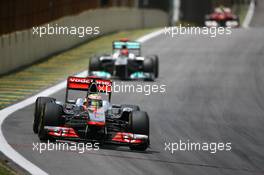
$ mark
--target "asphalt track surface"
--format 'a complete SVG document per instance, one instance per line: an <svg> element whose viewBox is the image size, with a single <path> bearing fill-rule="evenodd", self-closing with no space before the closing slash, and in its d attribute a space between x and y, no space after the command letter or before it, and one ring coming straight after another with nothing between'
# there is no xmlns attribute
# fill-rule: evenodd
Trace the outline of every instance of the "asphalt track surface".
<svg viewBox="0 0 264 175"><path fill-rule="evenodd" d="M160 78L154 83L166 85L166 93L147 96L141 94L121 93L113 95L113 102L139 104L141 108L148 112L150 117L150 130L151 148L144 152L132 152L125 147L100 149L99 151L90 151L80 154L76 152L53 151L40 154L32 149L32 142L38 142L38 137L32 133L33 105L27 107L13 114L5 122L3 126L3 132L8 142L20 153L26 158L50 174L134 174L205 174L212 175L228 174L232 175L239 174L264 174L264 126L264 52L264 28L235 29L231 36L220 36L216 38L210 38L206 36L181 36L174 38L163 35L147 41L142 48L145 54L157 53L160 58ZM179 142L180 140L194 142L232 142L232 151L220 151L214 154L204 151L176 151L172 154L164 150L166 142ZM54 95L59 100L64 100L64 90ZM259 21L255 20L254 25Z"/></svg>

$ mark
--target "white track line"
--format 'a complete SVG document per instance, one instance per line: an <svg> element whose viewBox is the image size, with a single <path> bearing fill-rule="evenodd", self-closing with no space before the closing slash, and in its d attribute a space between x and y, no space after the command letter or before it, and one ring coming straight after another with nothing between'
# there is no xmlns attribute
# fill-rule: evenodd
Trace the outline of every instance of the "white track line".
<svg viewBox="0 0 264 175"><path fill-rule="evenodd" d="M146 42L146 41L158 36L159 35L163 33L165 31L162 29L157 31L156 31L146 35L137 39L137 41L142 43Z"/></svg>
<svg viewBox="0 0 264 175"><path fill-rule="evenodd" d="M251 2L246 16L243 22L242 26L245 28L249 28L249 26L254 15L255 7L255 0L251 0Z"/></svg>
<svg viewBox="0 0 264 175"><path fill-rule="evenodd" d="M0 151L8 157L13 161L30 173L36 175L47 175L48 173L44 171L34 164L25 158L9 145L3 134L2 130L2 126L4 121L9 115L34 103L38 96L49 96L61 90L66 87L66 81L64 81L37 94L20 102L8 107L1 110L0 111ZM136 40L139 42L143 42L142 43L159 35L163 33L163 30L159 30L154 32L153 32L142 37ZM76 75L77 76L86 76L87 74L87 70Z"/></svg>

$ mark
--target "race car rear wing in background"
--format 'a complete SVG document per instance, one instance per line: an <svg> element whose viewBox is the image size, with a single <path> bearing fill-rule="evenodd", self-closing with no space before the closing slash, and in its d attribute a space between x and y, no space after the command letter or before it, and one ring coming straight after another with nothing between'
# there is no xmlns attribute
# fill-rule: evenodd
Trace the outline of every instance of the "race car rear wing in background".
<svg viewBox="0 0 264 175"><path fill-rule="evenodd" d="M124 42L122 41L113 41L113 49L123 49L121 48L125 47L130 50L137 50L141 48L140 44L139 42L131 41Z"/></svg>
<svg viewBox="0 0 264 175"><path fill-rule="evenodd" d="M72 102L68 100L68 96L69 90L87 91L87 95L88 95L92 93L105 93L109 95L109 102L111 99L112 85L112 81L110 80L100 78L96 77L91 77L93 76L83 78L81 77L76 77L70 76L69 78L68 76L67 82L66 95L65 100L66 104Z"/></svg>
<svg viewBox="0 0 264 175"><path fill-rule="evenodd" d="M122 39L118 41L113 41L112 44L112 49L115 50L119 50L123 48L127 48L129 50L136 50L140 51L141 49L141 45L140 43L135 41L123 40Z"/></svg>

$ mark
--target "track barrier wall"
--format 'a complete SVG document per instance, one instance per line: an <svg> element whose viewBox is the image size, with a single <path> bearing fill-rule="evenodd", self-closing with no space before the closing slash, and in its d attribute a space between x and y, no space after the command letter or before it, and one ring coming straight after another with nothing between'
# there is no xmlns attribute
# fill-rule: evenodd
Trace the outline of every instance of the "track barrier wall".
<svg viewBox="0 0 264 175"><path fill-rule="evenodd" d="M68 49L99 35L85 35L84 37L80 37L77 35L44 35L41 37L38 35L33 35L33 29L26 30L19 31L0 36L0 75L4 74L17 69L23 66L29 65L40 60L58 52ZM50 26L54 25L71 27L72 26L77 27L82 26L87 27L89 26L94 27L98 26L101 35L121 30L127 30L144 28L159 27L166 26L169 22L168 14L161 10L149 9L118 8L110 8L108 9L99 9L86 11L78 15L64 17L49 23Z"/></svg>

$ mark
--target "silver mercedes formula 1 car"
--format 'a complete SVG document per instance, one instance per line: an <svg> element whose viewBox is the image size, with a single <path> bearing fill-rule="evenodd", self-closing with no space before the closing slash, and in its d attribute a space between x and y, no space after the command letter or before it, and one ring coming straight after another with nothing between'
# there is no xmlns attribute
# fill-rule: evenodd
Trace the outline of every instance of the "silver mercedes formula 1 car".
<svg viewBox="0 0 264 175"><path fill-rule="evenodd" d="M141 46L139 42L134 41L130 41L126 39L122 39L118 41L113 41L112 46L113 54L106 54L92 57L89 62L89 67L88 69L89 75L94 76L105 78L109 78L116 77L120 78L122 80L133 80L138 79L149 80L153 80L158 77L159 71L159 59L157 55L145 56L145 57L141 55Z"/></svg>

